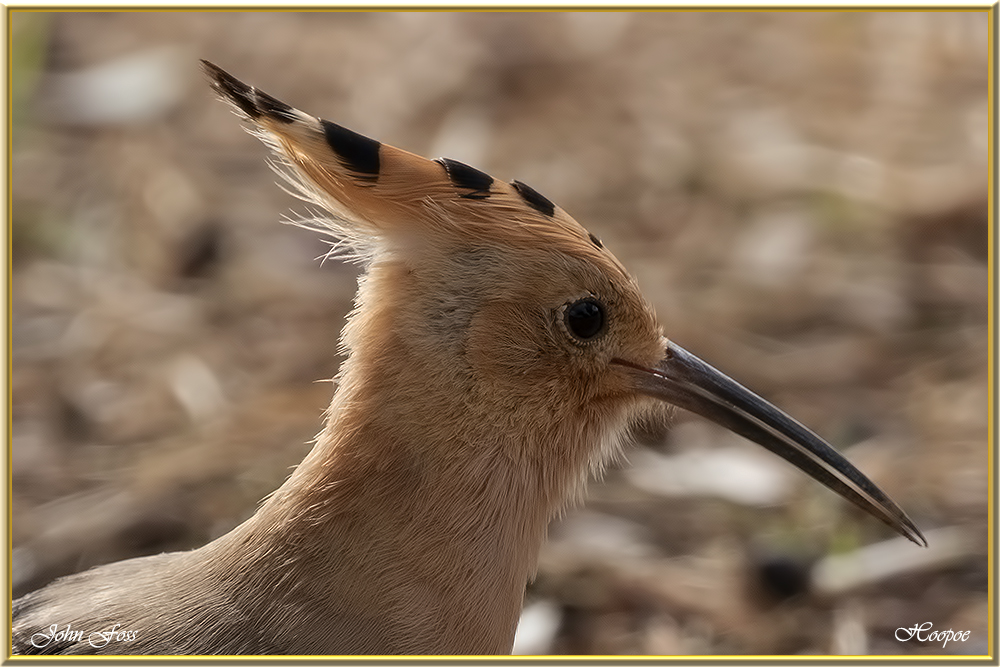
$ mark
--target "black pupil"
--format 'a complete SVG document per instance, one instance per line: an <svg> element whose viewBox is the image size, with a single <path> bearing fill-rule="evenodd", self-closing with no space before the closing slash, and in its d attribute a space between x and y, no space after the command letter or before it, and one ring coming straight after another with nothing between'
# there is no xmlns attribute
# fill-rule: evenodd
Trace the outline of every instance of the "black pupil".
<svg viewBox="0 0 1000 667"><path fill-rule="evenodd" d="M566 311L566 323L569 329L574 335L582 340L588 340L600 333L604 324L604 312L602 307L595 299L583 299L572 304Z"/></svg>

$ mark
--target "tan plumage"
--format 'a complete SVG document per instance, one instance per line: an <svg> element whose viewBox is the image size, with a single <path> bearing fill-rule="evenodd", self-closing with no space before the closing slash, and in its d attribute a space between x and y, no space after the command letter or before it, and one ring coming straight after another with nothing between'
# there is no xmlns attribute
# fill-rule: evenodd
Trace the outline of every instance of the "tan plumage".
<svg viewBox="0 0 1000 667"><path fill-rule="evenodd" d="M333 236L367 267L342 342L347 354L324 429L309 456L249 521L199 550L115 563L60 580L14 604L14 645L17 652L96 653L85 641L38 649L30 637L54 623L98 630L116 623L138 635L134 642L107 645L101 652L210 654L509 653L524 592L549 520L581 492L586 477L617 452L629 424L639 413L662 410L665 400L693 409L759 442L915 540L920 532L879 489L799 424L663 338L653 313L620 263L565 212L524 184L499 182L473 168L448 160L427 160L298 111L205 63L216 91L250 121L253 131L275 150L295 188L334 215L312 225Z"/></svg>

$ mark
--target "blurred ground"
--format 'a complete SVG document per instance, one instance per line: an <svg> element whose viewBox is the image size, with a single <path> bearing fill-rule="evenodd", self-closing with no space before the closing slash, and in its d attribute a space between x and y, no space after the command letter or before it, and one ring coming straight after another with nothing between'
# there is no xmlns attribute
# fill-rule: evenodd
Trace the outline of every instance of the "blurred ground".
<svg viewBox="0 0 1000 667"><path fill-rule="evenodd" d="M15 597L69 572L115 559L200 545L241 522L305 454L332 393L337 338L355 289L356 267L313 260L327 250L319 238L278 221L306 208L276 187L262 147L210 93L196 62L204 57L293 105L418 154L448 156L532 185L589 227L635 273L671 338L758 391L829 439L908 510L933 543L927 552L905 544L813 482L745 442L681 413L670 432L649 424L626 464L592 487L587 504L553 527L518 636L524 652L698 654L987 653L987 254L987 14L971 13L211 13L13 13L13 579ZM971 633L967 642L897 642L896 629L925 623Z"/></svg>

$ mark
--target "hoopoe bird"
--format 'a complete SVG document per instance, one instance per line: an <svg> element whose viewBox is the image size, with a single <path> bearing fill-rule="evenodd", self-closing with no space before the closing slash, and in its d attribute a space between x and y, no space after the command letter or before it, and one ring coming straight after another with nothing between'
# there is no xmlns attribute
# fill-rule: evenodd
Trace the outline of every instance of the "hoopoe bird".
<svg viewBox="0 0 1000 667"><path fill-rule="evenodd" d="M428 160L302 112L202 61L213 87L277 155L298 192L331 213L321 227L366 268L341 342L347 354L323 430L304 461L246 522L200 549L121 561L60 579L13 602L14 653L225 654L509 654L524 595L550 520L582 493L586 480L621 449L630 422L672 404L704 416L774 452L918 544L927 544L917 527L888 496L812 431L665 337L636 283L601 241L544 196L520 181L502 182L471 166L446 158ZM117 641L92 642L115 627Z"/></svg>

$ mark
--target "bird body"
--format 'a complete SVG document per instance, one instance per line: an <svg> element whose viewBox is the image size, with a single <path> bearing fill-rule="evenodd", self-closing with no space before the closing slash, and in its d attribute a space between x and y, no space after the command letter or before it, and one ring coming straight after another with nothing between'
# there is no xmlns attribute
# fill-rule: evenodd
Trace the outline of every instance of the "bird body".
<svg viewBox="0 0 1000 667"><path fill-rule="evenodd" d="M427 160L303 113L205 63L214 87L282 159L291 182L305 197L330 211L332 218L311 225L339 240L342 253L365 263L355 307L342 335L345 360L324 429L306 459L245 524L199 549L109 564L59 580L14 602L14 651L20 653L237 654L296 654L509 653L524 594L550 520L582 493L586 479L618 452L630 422L673 403L694 410L770 448L912 539L920 534L901 510L860 473L802 426L663 337L655 317L632 278L600 241L545 197L518 181L508 184L452 159ZM54 625L96 632L118 624L136 637L97 649L86 641L32 642Z"/></svg>

